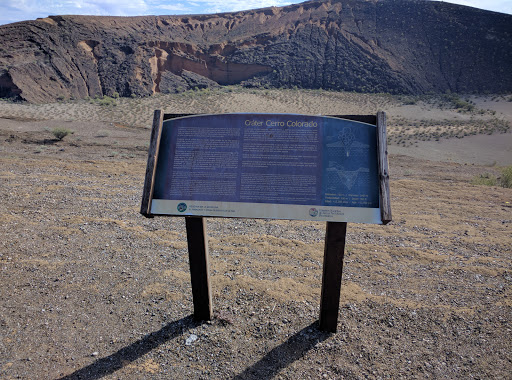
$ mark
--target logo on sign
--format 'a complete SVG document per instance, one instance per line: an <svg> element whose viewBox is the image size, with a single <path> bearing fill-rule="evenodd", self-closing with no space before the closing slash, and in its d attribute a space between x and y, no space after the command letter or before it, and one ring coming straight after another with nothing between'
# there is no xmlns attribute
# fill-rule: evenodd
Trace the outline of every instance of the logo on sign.
<svg viewBox="0 0 512 380"><path fill-rule="evenodd" d="M180 212L185 212L187 208L187 207L186 203L179 203L177 207L177 210Z"/></svg>
<svg viewBox="0 0 512 380"><path fill-rule="evenodd" d="M310 216L314 217L318 216L318 210L315 208L310 208L309 212Z"/></svg>

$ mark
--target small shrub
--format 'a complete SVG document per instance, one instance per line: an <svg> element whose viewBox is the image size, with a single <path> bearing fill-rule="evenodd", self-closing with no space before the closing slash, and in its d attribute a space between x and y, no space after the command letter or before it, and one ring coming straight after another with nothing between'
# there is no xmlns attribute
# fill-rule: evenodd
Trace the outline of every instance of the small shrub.
<svg viewBox="0 0 512 380"><path fill-rule="evenodd" d="M512 166L505 167L507 168L502 169L502 173L500 179L499 178L500 186L501 186L505 188L512 188Z"/></svg>
<svg viewBox="0 0 512 380"><path fill-rule="evenodd" d="M456 109L460 112L467 111L472 112L475 108L475 106L469 101L464 100L460 98L457 94L452 93L448 93L443 96L443 100L447 103L448 103L450 107Z"/></svg>
<svg viewBox="0 0 512 380"><path fill-rule="evenodd" d="M406 105L413 105L417 104L418 100L418 98L416 97L411 97L407 96L403 98L403 104Z"/></svg>
<svg viewBox="0 0 512 380"><path fill-rule="evenodd" d="M103 96L102 98L97 100L97 104L98 104L101 106L116 106L117 104L114 98L112 98L108 96Z"/></svg>
<svg viewBox="0 0 512 380"><path fill-rule="evenodd" d="M496 177L493 176L488 173L485 173L485 174L478 176L473 179L471 183L475 185L495 186L497 185L497 181Z"/></svg>
<svg viewBox="0 0 512 380"><path fill-rule="evenodd" d="M105 130L99 130L96 135L96 137L108 137L110 136L110 132Z"/></svg>
<svg viewBox="0 0 512 380"><path fill-rule="evenodd" d="M496 177L488 173L478 176L473 179L471 183L475 185L496 186L500 186L506 188L512 188L512 166L509 166L501 169L501 177Z"/></svg>
<svg viewBox="0 0 512 380"><path fill-rule="evenodd" d="M70 134L73 134L74 132L74 131L64 128L54 128L51 132L56 139L60 141L65 137Z"/></svg>

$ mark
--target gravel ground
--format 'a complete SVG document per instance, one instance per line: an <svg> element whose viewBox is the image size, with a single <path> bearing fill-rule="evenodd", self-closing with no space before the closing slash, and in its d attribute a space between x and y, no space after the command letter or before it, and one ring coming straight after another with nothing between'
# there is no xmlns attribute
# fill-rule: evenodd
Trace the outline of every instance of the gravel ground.
<svg viewBox="0 0 512 380"><path fill-rule="evenodd" d="M215 319L208 322L194 322L184 221L180 218L145 219L139 213L149 133L146 129L119 127L109 123L90 123L99 133L68 136L61 142L52 141L50 133L33 132L11 120L0 124L1 155L0 254L0 379L227 379L320 379L451 378L510 379L512 368L512 207L512 189L470 185L472 177L497 169L461 163L441 163L396 154L390 157L393 222L386 226L349 224L337 334L324 333L317 330L325 223L239 219L207 219Z"/></svg>

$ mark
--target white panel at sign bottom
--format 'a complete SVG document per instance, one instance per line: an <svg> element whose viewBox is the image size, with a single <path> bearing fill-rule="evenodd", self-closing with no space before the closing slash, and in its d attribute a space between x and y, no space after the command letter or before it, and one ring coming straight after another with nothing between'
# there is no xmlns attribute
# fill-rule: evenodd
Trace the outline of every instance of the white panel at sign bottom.
<svg viewBox="0 0 512 380"><path fill-rule="evenodd" d="M188 201L184 201L154 199L151 208L151 213L157 215L195 216L218 217L265 218L272 219L283 219L317 221L330 221L381 224L380 209L376 208L340 207L297 205L287 205L256 203L222 202Z"/></svg>

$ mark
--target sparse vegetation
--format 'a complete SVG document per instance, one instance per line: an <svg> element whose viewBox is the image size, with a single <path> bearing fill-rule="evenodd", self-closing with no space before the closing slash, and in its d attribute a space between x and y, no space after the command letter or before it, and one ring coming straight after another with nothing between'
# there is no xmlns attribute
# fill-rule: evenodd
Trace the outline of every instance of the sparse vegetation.
<svg viewBox="0 0 512 380"><path fill-rule="evenodd" d="M399 118L389 121L390 131L388 132L389 142L392 144L406 142L410 145L416 140L423 141L437 141L448 138L462 138L473 135L482 134L507 133L510 129L510 122L496 117L481 119L473 117L468 120L456 120L452 119L438 120L429 119L419 120L409 120L405 118Z"/></svg>
<svg viewBox="0 0 512 380"><path fill-rule="evenodd" d="M408 147L413 146L418 142L435 141L451 138L459 139L480 134L504 133L510 130L510 123L499 114L494 115L492 110L477 108L475 104L473 111L467 112L467 104L471 104L469 98L456 94L415 96L411 95L370 94L331 91L320 89L311 90L246 88L235 85L215 88L191 89L179 93L159 94L149 97L132 97L118 98L99 95L91 99L78 100L37 105L4 102L5 108L3 115L10 118L36 118L42 113L69 120L106 121L115 121L126 126L139 127L150 127L154 109L161 109L168 113L191 113L195 112L208 113L231 112L268 112L271 108L283 113L287 112L313 114L372 113L398 106L417 105L419 113L423 109L443 108L442 117L427 112L428 118L415 112L414 117L401 117L388 114L388 144ZM108 137L99 131L96 137ZM503 96L500 100L505 101L509 98ZM462 110L460 117L457 110Z"/></svg>
<svg viewBox="0 0 512 380"><path fill-rule="evenodd" d="M100 130L96 133L96 137L100 137L102 138L110 136L110 132L106 130Z"/></svg>
<svg viewBox="0 0 512 380"><path fill-rule="evenodd" d="M51 132L56 139L60 141L62 140L67 136L74 133L72 130L64 128L53 128Z"/></svg>
<svg viewBox="0 0 512 380"><path fill-rule="evenodd" d="M497 180L495 176L489 173L486 173L481 175L474 178L471 183L475 185L494 186L498 185L497 184Z"/></svg>
<svg viewBox="0 0 512 380"><path fill-rule="evenodd" d="M41 145L39 146L34 149L34 153L39 154L37 153L41 153L43 152L45 147L43 146L45 145Z"/></svg>
<svg viewBox="0 0 512 380"><path fill-rule="evenodd" d="M502 170L501 176L499 180L501 186L505 188L512 188L512 166L508 166Z"/></svg>
<svg viewBox="0 0 512 380"><path fill-rule="evenodd" d="M118 96L110 97L106 95L105 95L101 97L97 96L89 101L92 104L97 104L101 106L107 106L105 107L113 106L117 106L117 102L116 100L119 96L119 94L115 93Z"/></svg>
<svg viewBox="0 0 512 380"><path fill-rule="evenodd" d="M474 110L475 108L474 104L469 100L468 99L464 100L460 98L458 94L452 93L451 93L443 95L443 99L449 106L458 110L470 112Z"/></svg>
<svg viewBox="0 0 512 380"><path fill-rule="evenodd" d="M508 166L500 170L500 175L498 176L488 173L486 173L476 177L472 180L472 184L476 185L495 186L500 186L504 188L512 188L512 166Z"/></svg>
<svg viewBox="0 0 512 380"><path fill-rule="evenodd" d="M403 96L399 97L404 105L413 105L417 104L420 99L420 97L416 96Z"/></svg>

